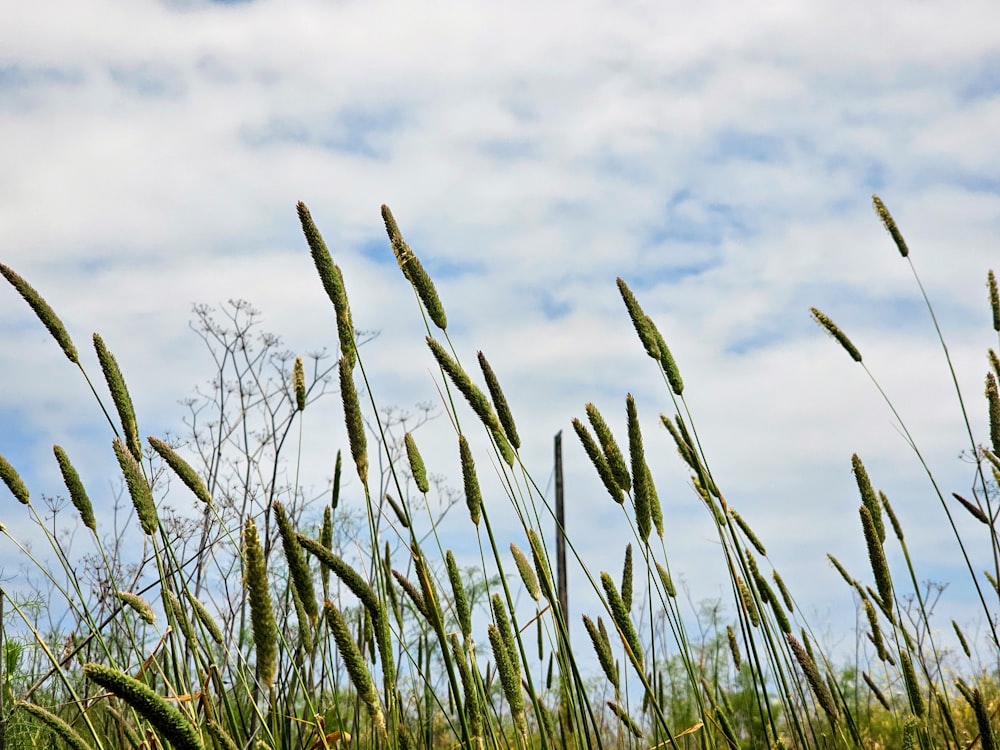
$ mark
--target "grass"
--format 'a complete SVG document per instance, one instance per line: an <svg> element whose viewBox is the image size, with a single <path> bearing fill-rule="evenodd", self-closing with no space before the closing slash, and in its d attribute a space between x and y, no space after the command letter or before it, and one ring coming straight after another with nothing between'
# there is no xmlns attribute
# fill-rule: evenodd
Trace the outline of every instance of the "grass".
<svg viewBox="0 0 1000 750"><path fill-rule="evenodd" d="M444 308L431 280L385 206L382 213L393 250L425 321L429 354L441 368L444 400L461 460L463 491L451 493L425 466L417 440L430 408L416 416L379 407L367 380L363 355L367 334L354 329L344 280L303 203L298 214L319 278L335 309L341 358L332 366L319 355L293 359L276 337L257 332L256 310L233 302L221 322L210 308L196 308L196 330L216 359L217 378L189 404L188 439L141 439L126 380L100 335L93 342L111 406L99 393L62 322L40 294L6 265L0 269L85 378L108 421L124 490L110 531L99 519L67 451L53 449L72 505L96 552L74 560L64 540L65 505L50 499L37 503L13 466L0 456L0 477L35 524L33 545L0 528L43 582L32 590L0 588L0 747L70 748L412 748L996 748L1000 712L998 484L1000 480L1000 360L991 348L984 392L991 434L978 443L956 382L955 394L978 475L971 499L945 493L858 349L829 316L813 308L813 318L872 380L924 468L981 604L988 651L971 651L968 636L951 620L960 651L946 649L934 611L940 590L921 583L901 522L856 455L851 459L859 493L858 530L866 545L871 569L851 572L830 556L859 606L858 659L846 666L825 652L749 522L729 507L684 397L684 381L664 339L622 278L616 282L640 343L662 375L669 413L661 415L703 508L714 522L731 597L693 610L678 595L662 540L663 516L633 397L626 396L627 434L616 436L592 403L572 425L601 482L627 519L633 535L624 548L621 573L595 570L576 557L603 606L571 624L562 613L543 532L552 522L552 508L520 460L518 430L496 374L481 353L478 360L484 391L450 342ZM337 383L348 433L329 493L307 498L298 487L298 457L285 458L312 405ZM477 479L477 462L493 460L529 545L524 549L496 535ZM437 528L444 513L468 513L468 528L478 541L479 564L463 571ZM875 207L936 320L899 228L877 196ZM991 557L973 561L955 514L977 518ZM339 504L343 471L356 472L367 501L360 513ZM175 512L162 500L172 483L198 500L199 516ZM494 455L474 457L465 434L486 432ZM987 282L995 332L1000 333L1000 300L992 271ZM517 581L535 605L532 618L514 606ZM483 633L472 627L476 615L489 621Z"/></svg>

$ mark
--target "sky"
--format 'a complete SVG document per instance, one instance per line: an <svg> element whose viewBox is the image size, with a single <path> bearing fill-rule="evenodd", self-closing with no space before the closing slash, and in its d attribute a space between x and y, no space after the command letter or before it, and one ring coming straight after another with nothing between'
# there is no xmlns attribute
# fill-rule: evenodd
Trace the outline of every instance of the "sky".
<svg viewBox="0 0 1000 750"><path fill-rule="evenodd" d="M625 396L634 394L665 518L667 555L692 604L728 596L715 532L658 417L674 410L660 373L640 347L614 283L623 276L663 333L686 383L685 397L716 479L729 501L751 524L815 629L834 646L853 651L855 601L825 556L831 551L860 579L870 582L850 455L858 453L902 520L921 580L948 582L937 624L986 633L936 495L873 382L809 317L810 305L825 311L848 333L898 410L945 493L971 494L970 446L945 360L913 275L871 209L877 192L893 212L944 331L977 443L989 440L983 394L987 347L996 345L985 288L1000 222L1000 38L994 2L698 2L403 3L251 0L247 2L58 1L8 10L0 35L0 259L31 281L63 318L98 386L101 375L88 340L98 330L116 356L134 397L142 435L183 432L184 399L213 375L211 359L189 327L193 304L247 299L295 354L337 347L335 321L298 226L294 204L305 200L344 274L356 327L380 333L361 353L379 405L441 404L439 382L414 296L395 264L378 209L385 202L435 282L449 317L448 335L467 367L483 349L499 376L523 437L522 459L541 487L549 487L553 435L563 430L569 535L593 572L618 572L631 531L584 456L570 425L592 400L625 443ZM58 442L73 456L103 518L115 477L109 430L81 377L12 289L0 290L0 450L19 470L36 497L64 492L50 448ZM322 488L332 474L332 455L348 445L336 396L306 411L301 470L304 484ZM416 433L430 470L461 487L453 427L443 416ZM470 432L502 542L526 543L490 467L485 435ZM442 527L446 544L469 556L469 521L459 507ZM989 564L980 525L955 510L978 571ZM583 575L574 571L570 585L572 617L599 611ZM1 514L8 528L36 534L12 499ZM7 577L19 576L20 557L4 542L0 559ZM356 478L343 502L362 507Z"/></svg>

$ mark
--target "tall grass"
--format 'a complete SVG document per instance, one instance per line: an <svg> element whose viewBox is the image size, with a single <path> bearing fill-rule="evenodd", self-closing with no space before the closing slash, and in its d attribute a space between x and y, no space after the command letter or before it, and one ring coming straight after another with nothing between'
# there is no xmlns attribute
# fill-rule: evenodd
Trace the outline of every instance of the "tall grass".
<svg viewBox="0 0 1000 750"><path fill-rule="evenodd" d="M984 392L990 428L988 443L976 442L947 348L902 235L880 198L875 210L913 273L940 341L978 474L971 499L941 489L917 442L848 335L814 307L813 318L869 376L924 468L977 594L989 636L988 653L974 652L957 621L949 622L962 651L950 653L942 641L931 589L923 586L900 519L857 455L849 458L859 490L858 531L866 545L871 569L851 572L830 555L863 614L856 665L843 665L824 650L750 522L729 505L684 394L684 380L665 339L624 280L616 282L640 343L663 378L666 412L660 415L713 528L728 577L729 599L693 612L678 595L663 540L664 518L633 396L624 394L627 434L616 435L593 403L572 424L597 476L628 522L621 573L594 569L568 544L602 606L571 623L562 611L543 529L554 523L552 507L521 461L519 433L498 376L480 351L474 373L449 338L444 304L387 207L382 212L392 249L425 322L430 360L437 364L461 465L464 503L435 503L415 424L380 408L365 373L364 336L354 329L345 281L304 204L297 211L318 276L334 307L341 351L335 369L348 440L338 446L331 494L308 499L298 490L298 456L287 478L286 443L334 378L333 368L315 356L310 372L266 334L253 341L255 310L235 302L225 324L200 307L196 329L214 355L220 373L202 400L192 400L188 443L149 437L143 445L126 380L101 336L92 342L110 401L101 396L63 324L40 294L6 265L0 269L86 380L106 417L136 529L110 531L98 517L67 451L53 449L73 507L97 551L81 569L13 466L0 456L0 476L34 524L49 554L0 529L46 582L37 592L0 589L0 748L328 748L332 747L603 748L642 747L723 748L996 748L1000 693L998 486L1000 479L1000 360L991 348ZM496 468L527 543L498 538L493 528L497 501L483 502L476 466L485 461ZM437 525L446 512L464 512L478 546L479 564L463 571ZM161 500L173 477L199 502L200 519L170 512ZM366 501L359 517L338 504L344 470L356 472ZM992 553L976 561L955 517L968 514L978 521ZM1000 297L991 271L986 299L1000 335ZM482 431L493 455L474 456L467 436ZM534 605L533 616L514 604L521 586ZM141 538L142 554L129 556L127 539ZM489 620L484 633L472 627L476 611Z"/></svg>

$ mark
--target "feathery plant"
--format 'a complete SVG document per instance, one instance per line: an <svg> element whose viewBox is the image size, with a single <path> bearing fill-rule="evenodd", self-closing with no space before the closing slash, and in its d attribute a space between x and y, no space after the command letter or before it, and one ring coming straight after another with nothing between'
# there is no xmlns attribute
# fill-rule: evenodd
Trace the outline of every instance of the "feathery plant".
<svg viewBox="0 0 1000 750"><path fill-rule="evenodd" d="M381 207L388 243L424 319L429 361L435 364L461 473L461 491L449 491L423 458L419 428L432 418L381 408L369 382L362 345L373 337L354 328L346 281L305 204L298 203L298 218L322 287L332 304L339 348L335 366L316 353L309 368L266 333L254 338L257 313L244 302L231 303L226 324L200 306L194 328L213 354L219 375L189 401L188 439L149 437L145 443L123 371L99 334L92 341L110 401L102 397L67 329L38 291L5 264L0 271L32 309L91 389L112 433L111 448L121 472L123 526L106 527L66 449L54 446L55 460L92 552L77 566L56 525L67 521L59 500L36 500L12 464L0 455L0 478L38 529L44 552L0 526L0 532L43 578L42 606L21 590L0 591L0 747L48 744L56 748L417 748L737 748L996 747L1000 694L998 487L1000 482L1000 357L989 348L984 391L990 431L988 443L977 442L942 333L899 228L878 196L874 208L918 284L949 367L976 470L972 492L948 493L939 486L915 439L855 345L831 317L813 307L811 316L869 376L926 472L981 604L987 635L977 639L950 620L959 651L949 651L934 612L941 591L923 583L899 516L858 455L849 458L860 496L859 523L871 569L856 575L828 556L859 607L858 654L853 664L839 664L807 622L760 537L723 491L687 400L680 367L657 325L624 279L616 280L627 316L665 386L661 425L690 475L691 497L709 515L728 578L729 598L691 608L679 593L665 543L665 520L641 418L652 406L624 395L625 434L616 436L598 406L588 402L571 426L630 532L621 542L621 574L592 569L569 538L570 551L600 604L576 623L562 610L545 532L555 522L552 504L521 461L521 437L497 372L480 350L471 369L449 335L444 301L387 206ZM302 426L313 402L337 385L346 437L331 447L332 485L318 496L300 490ZM476 553L463 568L438 527L444 514L463 505ZM498 498L484 499L479 473L491 464L520 528L516 539L497 538ZM1000 296L992 270L986 281L994 331L1000 336ZM968 523L989 542L989 559L974 559ZM178 512L163 501L188 492L194 513ZM476 441L488 444L490 456L473 453Z"/></svg>

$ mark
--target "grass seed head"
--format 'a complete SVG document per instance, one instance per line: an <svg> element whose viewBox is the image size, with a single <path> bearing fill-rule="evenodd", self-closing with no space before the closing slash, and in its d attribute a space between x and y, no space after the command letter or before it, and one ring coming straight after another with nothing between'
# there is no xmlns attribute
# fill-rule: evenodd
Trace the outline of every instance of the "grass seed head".
<svg viewBox="0 0 1000 750"><path fill-rule="evenodd" d="M412 250L405 241L388 206L382 205L381 210L387 233L398 264L405 277L410 283L423 305L432 321L438 328L445 330L447 326L447 317L433 282Z"/></svg>
<svg viewBox="0 0 1000 750"><path fill-rule="evenodd" d="M356 361L356 342L346 290L341 271L334 263L328 249L305 204L300 201L296 206L302 228L321 282L335 309L342 358L346 360L352 370Z"/></svg>
<svg viewBox="0 0 1000 750"><path fill-rule="evenodd" d="M628 394L626 403L630 454L633 480L633 497L635 505L636 521L640 539L647 540L651 531L652 515L652 500L651 477L645 459L641 432L635 402L632 394Z"/></svg>
<svg viewBox="0 0 1000 750"><path fill-rule="evenodd" d="M628 285L622 278L618 277L616 281L618 288L637 334L648 356L656 360L660 359L657 337L654 332L655 326L650 318L645 314Z"/></svg>
<svg viewBox="0 0 1000 750"><path fill-rule="evenodd" d="M859 509L870 562L876 585L881 606L890 614L893 607L893 598L891 577L881 540L871 513L866 505L861 505Z"/></svg>
<svg viewBox="0 0 1000 750"><path fill-rule="evenodd" d="M373 680L360 651L340 610L328 600L324 604L324 614L354 687L365 706L373 723L384 735L385 729L385 720L381 704Z"/></svg>
<svg viewBox="0 0 1000 750"><path fill-rule="evenodd" d="M854 454L852 458L852 468L863 503L868 509L872 516L880 543L885 542L885 529L881 514L881 507L866 470L858 455Z"/></svg>
<svg viewBox="0 0 1000 750"><path fill-rule="evenodd" d="M124 604L128 606L140 616L143 620L149 624L155 623L155 614L149 604L141 597L133 593L126 591L120 590L115 592L116 597Z"/></svg>
<svg viewBox="0 0 1000 750"><path fill-rule="evenodd" d="M926 705L923 693L915 671L909 652L902 648L899 653L901 669L904 680L905 689L909 700L911 709L914 715L921 717L926 713Z"/></svg>
<svg viewBox="0 0 1000 750"><path fill-rule="evenodd" d="M465 587L462 581L460 572L452 552L448 550L446 554L446 566L453 593L453 604L455 608L457 619L464 639L471 639L472 627L471 611L466 594Z"/></svg>
<svg viewBox="0 0 1000 750"><path fill-rule="evenodd" d="M339 377L345 420L351 451L359 477L363 485L367 485L368 465L367 445L362 414L350 364L346 358L342 357L339 362Z"/></svg>
<svg viewBox="0 0 1000 750"><path fill-rule="evenodd" d="M113 668L89 662L83 668L86 677L115 695L131 706L135 711L147 721L178 750L205 750L200 735L188 718L145 684Z"/></svg>
<svg viewBox="0 0 1000 750"><path fill-rule="evenodd" d="M141 447L133 403L122 374L115 358L112 353L108 350L99 334L93 333L93 341L100 365L121 422L126 444L130 451L137 461L142 460Z"/></svg>
<svg viewBox="0 0 1000 750"><path fill-rule="evenodd" d="M631 611L632 606L633 584L633 565L632 546L630 542L626 548L623 566L621 589L621 596L627 611Z"/></svg>
<svg viewBox="0 0 1000 750"><path fill-rule="evenodd" d="M669 573L665 567L658 562L655 562L658 574L665 593L669 598L675 598L677 594L675 586Z"/></svg>
<svg viewBox="0 0 1000 750"><path fill-rule="evenodd" d="M551 575L551 568L547 562L547 557L540 538L534 529L528 528L527 534L533 562L538 579L542 595L554 606L558 601Z"/></svg>
<svg viewBox="0 0 1000 750"><path fill-rule="evenodd" d="M198 499L207 505L211 505L212 497L204 483L190 464L184 459L166 442L150 435L147 439L150 445Z"/></svg>
<svg viewBox="0 0 1000 750"><path fill-rule="evenodd" d="M53 450L65 484L69 493L71 501L81 516L81 520L86 527L96 532L96 520L91 502L87 494L80 478L64 449L56 445Z"/></svg>
<svg viewBox="0 0 1000 750"><path fill-rule="evenodd" d="M504 431L506 437L514 449L519 449L521 444L512 413L510 409L497 377L482 351L478 351L477 357L499 420Z"/></svg>
<svg viewBox="0 0 1000 750"><path fill-rule="evenodd" d="M608 464L617 483L621 490L626 492L631 489L631 477L622 453L612 432L599 411L593 403L588 402L585 406L585 411Z"/></svg>
<svg viewBox="0 0 1000 750"><path fill-rule="evenodd" d="M301 357L296 357L293 368L293 388L297 411L303 412L306 405L306 398L307 394L303 361Z"/></svg>
<svg viewBox="0 0 1000 750"><path fill-rule="evenodd" d="M0 454L0 477L17 500L27 506L30 502L30 494L19 474L7 460L7 459Z"/></svg>
<svg viewBox="0 0 1000 750"><path fill-rule="evenodd" d="M989 426L990 432L991 444L994 455L1000 454L1000 393L998 390L997 380L992 372L987 374L986 379L985 395L988 403Z"/></svg>
<svg viewBox="0 0 1000 750"><path fill-rule="evenodd" d="M482 501L480 486L477 478L474 461L467 441L463 434L459 438L460 458L466 502L472 522L478 526L481 517Z"/></svg>
<svg viewBox="0 0 1000 750"><path fill-rule="evenodd" d="M311 554L326 568L330 569L362 603L377 620L381 608L379 601L371 587L359 573L345 561L321 543L301 533L296 533L296 537L301 547Z"/></svg>
<svg viewBox="0 0 1000 750"><path fill-rule="evenodd" d="M278 632L271 599L265 560L261 548L256 525L252 518L248 518L244 526L243 539L244 585L249 601L251 617L251 629L256 650L256 674L261 683L270 689L274 684L277 660Z"/></svg>
<svg viewBox="0 0 1000 750"><path fill-rule="evenodd" d="M78 353L66 328L52 309L36 290L26 281L9 267L0 263L0 272L29 305L36 315L60 346L69 360L75 364L79 364Z"/></svg>
<svg viewBox="0 0 1000 750"><path fill-rule="evenodd" d="M304 554L295 531L282 503L274 500L272 508L281 540L286 562L293 586L296 591L311 622L315 624L318 618L319 610L312 581L312 577Z"/></svg>
<svg viewBox="0 0 1000 750"><path fill-rule="evenodd" d="M406 432L404 438L404 442L407 455L414 481L419 491L424 494L429 493L429 484L425 465L411 432Z"/></svg>
<svg viewBox="0 0 1000 750"><path fill-rule="evenodd" d="M15 703L15 709L21 709L48 726L51 731L61 739L70 750L92 750L89 746L71 725L57 715L38 705L20 700ZM9 735L15 735L12 730Z"/></svg>
<svg viewBox="0 0 1000 750"><path fill-rule="evenodd" d="M728 644L734 667L737 671L741 671L742 661L742 657L737 637L733 628L731 625L727 625L726 628Z"/></svg>
<svg viewBox="0 0 1000 750"><path fill-rule="evenodd" d="M643 735L641 729L636 723L628 714L626 710L617 703L612 701L607 701L606 704L611 711L619 720L626 729L637 739L641 739Z"/></svg>
<svg viewBox="0 0 1000 750"><path fill-rule="evenodd" d="M602 586L612 619L621 634L623 641L630 652L630 657L637 671L642 673L643 651L636 631L632 623L620 594L616 588L613 580L609 574L602 572L601 577Z"/></svg>
<svg viewBox="0 0 1000 750"><path fill-rule="evenodd" d="M188 598L197 619L205 629L213 640L219 645L223 645L225 640L221 629L204 604L192 594L188 593Z"/></svg>
<svg viewBox="0 0 1000 750"><path fill-rule="evenodd" d="M158 516L150 487L144 476L138 462L119 437L113 440L113 448L124 477L143 532L148 535L154 534L159 524Z"/></svg>
<svg viewBox="0 0 1000 750"><path fill-rule="evenodd" d="M994 271L991 269L988 273L987 285L992 316L993 327L995 331L1000 332L1000 296Z"/></svg>
<svg viewBox="0 0 1000 750"><path fill-rule="evenodd" d="M620 504L624 503L624 495L621 487L605 456L583 423L578 419L574 417L572 424L588 456L595 467L603 483L614 501ZM631 482L629 477L629 486Z"/></svg>
<svg viewBox="0 0 1000 750"><path fill-rule="evenodd" d="M827 715L831 722L836 723L839 718L839 714L830 691L821 676L814 659L793 634L786 634L786 638L796 660L799 664L817 702Z"/></svg>
<svg viewBox="0 0 1000 750"><path fill-rule="evenodd" d="M886 206L878 195L873 195L872 200L874 209L895 243L902 257L906 258L909 251L905 241L894 220Z"/></svg>
<svg viewBox="0 0 1000 750"><path fill-rule="evenodd" d="M522 736L527 732L524 716L524 706L520 676L512 661L513 655L507 649L506 642L497 626L490 624L488 628L488 634L501 684L511 710L511 715Z"/></svg>
<svg viewBox="0 0 1000 750"><path fill-rule="evenodd" d="M855 362L862 363L862 357L860 352L838 326L827 316L816 308L811 306L810 310L814 321L827 331L848 353Z"/></svg>
<svg viewBox="0 0 1000 750"><path fill-rule="evenodd" d="M516 565L526 589L530 595L536 602L540 600L540 591L537 576L531 564L521 549L515 543L510 543L510 549Z"/></svg>
<svg viewBox="0 0 1000 750"><path fill-rule="evenodd" d="M659 357L660 363L672 391L677 396L683 395L684 385L677 365L670 350L659 331L655 326L651 320L648 321L653 330L659 351Z"/></svg>
<svg viewBox="0 0 1000 750"><path fill-rule="evenodd" d="M587 615L582 615L583 621L596 653L599 663L607 678L617 691L619 687L619 674L614 660L610 642L603 628L599 629Z"/></svg>

